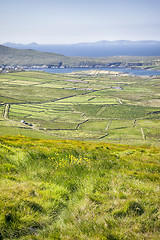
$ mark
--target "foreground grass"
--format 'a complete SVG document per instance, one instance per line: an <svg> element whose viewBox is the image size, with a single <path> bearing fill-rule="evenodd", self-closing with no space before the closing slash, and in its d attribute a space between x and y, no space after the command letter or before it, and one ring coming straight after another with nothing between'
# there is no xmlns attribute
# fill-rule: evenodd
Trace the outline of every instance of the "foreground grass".
<svg viewBox="0 0 160 240"><path fill-rule="evenodd" d="M40 140L21 136L5 136L0 138L0 230L0 239L19 239L23 240L36 239L36 240L43 239L104 239L116 240L121 239L158 239L160 226L159 221L159 167L160 153L159 148L151 147L140 147L99 143L94 143L75 141Z"/></svg>

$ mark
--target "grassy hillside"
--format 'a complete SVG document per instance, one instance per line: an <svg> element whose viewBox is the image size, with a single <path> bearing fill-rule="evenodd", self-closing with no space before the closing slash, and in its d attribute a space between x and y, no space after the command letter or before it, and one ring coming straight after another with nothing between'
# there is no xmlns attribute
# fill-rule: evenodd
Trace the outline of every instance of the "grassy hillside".
<svg viewBox="0 0 160 240"><path fill-rule="evenodd" d="M108 66L115 67L119 66L120 67L135 67L139 68L160 69L160 58L159 56L147 57L122 56L108 57L68 57L58 54L45 52L41 52L33 50L16 49L7 47L0 45L0 65L13 65L28 66L39 65L37 66L46 65L53 65L58 66L61 64L65 67L70 67L89 66L94 67L98 65L98 66L103 67Z"/></svg>
<svg viewBox="0 0 160 240"><path fill-rule="evenodd" d="M11 48L0 45L0 65L41 65L48 64L46 65L55 64L59 65L59 62L64 61L66 57L62 55L58 54L50 53L46 53L33 50L29 49L28 50L18 49Z"/></svg>
<svg viewBox="0 0 160 240"><path fill-rule="evenodd" d="M71 239L88 239L96 240L100 239L113 240L130 240L134 239L143 240L157 240L160 234L159 209L159 167L160 153L159 148L151 147L137 147L125 145L117 145L101 143L93 143L77 141L61 141L41 140L20 136L8 137L10 136L0 137L0 240L13 239L28 240Z"/></svg>

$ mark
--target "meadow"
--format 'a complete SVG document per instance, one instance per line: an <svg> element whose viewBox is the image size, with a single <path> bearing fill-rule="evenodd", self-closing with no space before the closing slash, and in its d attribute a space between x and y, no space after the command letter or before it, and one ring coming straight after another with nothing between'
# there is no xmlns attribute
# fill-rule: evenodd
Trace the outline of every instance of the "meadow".
<svg viewBox="0 0 160 240"><path fill-rule="evenodd" d="M65 74L52 74L41 72L16 72L4 74L0 74L0 203L0 240L59 240L133 240L158 240L160 233L159 185L160 175L160 150L160 93L159 76L146 77L134 76L114 72L94 71Z"/></svg>

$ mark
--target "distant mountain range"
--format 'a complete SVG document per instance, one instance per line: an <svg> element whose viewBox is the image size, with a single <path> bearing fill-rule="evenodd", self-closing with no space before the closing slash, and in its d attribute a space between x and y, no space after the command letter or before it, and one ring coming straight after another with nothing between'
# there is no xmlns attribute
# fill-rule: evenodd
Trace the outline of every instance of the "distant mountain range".
<svg viewBox="0 0 160 240"><path fill-rule="evenodd" d="M114 41L110 41L102 40L104 41L91 42L72 44L39 44L35 43L25 44L19 44L7 42L2 45L10 47L12 48L23 49L31 49L43 52L49 52L53 53L62 54L66 56L72 56L93 57L99 57L120 56L160 56L160 41L130 41L124 40Z"/></svg>

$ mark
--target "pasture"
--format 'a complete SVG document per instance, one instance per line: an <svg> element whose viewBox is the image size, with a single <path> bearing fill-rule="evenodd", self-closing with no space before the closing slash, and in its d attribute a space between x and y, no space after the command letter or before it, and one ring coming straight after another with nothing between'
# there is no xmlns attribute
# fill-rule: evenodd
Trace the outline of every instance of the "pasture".
<svg viewBox="0 0 160 240"><path fill-rule="evenodd" d="M36 71L1 74L0 77L1 86L0 93L0 135L12 135L19 134L29 136L35 136L47 139L67 139L97 141L123 143L150 145L155 145L159 146L160 128L160 84L159 86L160 77L139 76L134 76L113 72L95 71L85 71L67 74L52 74ZM22 120L33 125L32 126L22 123Z"/></svg>

